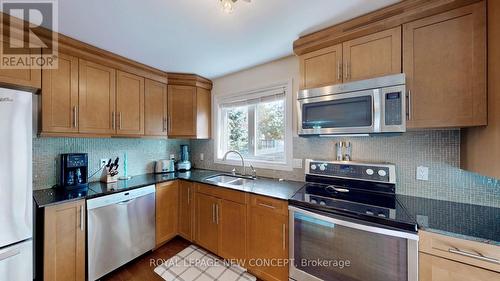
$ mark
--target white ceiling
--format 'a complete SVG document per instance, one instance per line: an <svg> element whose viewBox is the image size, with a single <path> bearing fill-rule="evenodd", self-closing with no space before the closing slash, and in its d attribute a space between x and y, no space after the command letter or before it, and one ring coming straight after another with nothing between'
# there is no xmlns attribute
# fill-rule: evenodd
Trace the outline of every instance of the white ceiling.
<svg viewBox="0 0 500 281"><path fill-rule="evenodd" d="M369 12L399 1L400 0L253 0L250 4L239 1L233 14L226 14L221 11L217 0L59 0L59 32L68 36L156 68L167 71L196 73L209 78L217 77L292 54L292 42L300 36Z"/></svg>

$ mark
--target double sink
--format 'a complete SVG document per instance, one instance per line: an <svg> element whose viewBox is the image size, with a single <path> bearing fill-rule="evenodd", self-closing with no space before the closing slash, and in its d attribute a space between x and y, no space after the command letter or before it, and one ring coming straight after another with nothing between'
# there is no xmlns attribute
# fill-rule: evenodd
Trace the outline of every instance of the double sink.
<svg viewBox="0 0 500 281"><path fill-rule="evenodd" d="M242 176L230 175L225 174L221 174L217 175L211 176L205 179L207 182L211 182L219 185L236 186L244 186L255 181L253 180L255 179Z"/></svg>

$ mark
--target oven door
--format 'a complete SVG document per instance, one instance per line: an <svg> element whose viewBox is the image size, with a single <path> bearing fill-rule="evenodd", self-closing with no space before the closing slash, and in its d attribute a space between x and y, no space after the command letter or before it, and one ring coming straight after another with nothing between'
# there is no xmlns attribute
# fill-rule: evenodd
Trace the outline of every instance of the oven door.
<svg viewBox="0 0 500 281"><path fill-rule="evenodd" d="M299 281L316 281L320 280L331 281L418 281L418 235L360 224L340 219L336 216L325 216L291 206L289 210L290 228L290 257L292 261L290 268L290 278Z"/></svg>
<svg viewBox="0 0 500 281"><path fill-rule="evenodd" d="M374 89L341 94L336 94L299 99L299 135L356 134L364 134L380 132L381 106L380 89Z"/></svg>

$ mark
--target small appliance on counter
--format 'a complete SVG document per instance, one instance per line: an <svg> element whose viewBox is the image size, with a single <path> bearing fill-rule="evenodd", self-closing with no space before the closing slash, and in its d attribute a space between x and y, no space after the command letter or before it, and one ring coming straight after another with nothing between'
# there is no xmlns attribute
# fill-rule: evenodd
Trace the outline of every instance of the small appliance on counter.
<svg viewBox="0 0 500 281"><path fill-rule="evenodd" d="M103 167L101 176L100 181L104 183L112 183L117 182L119 178L118 176L119 172L118 173L119 163L119 157L117 157L113 163L112 159L109 159L107 164Z"/></svg>
<svg viewBox="0 0 500 281"><path fill-rule="evenodd" d="M67 154L60 154L60 169L59 180L58 185L69 190L84 188L88 187L88 155L85 153L71 153Z"/></svg>
<svg viewBox="0 0 500 281"><path fill-rule="evenodd" d="M154 173L158 174L162 173L166 173L175 172L175 161L174 159L168 160L164 159L166 160L159 160L155 162Z"/></svg>
<svg viewBox="0 0 500 281"><path fill-rule="evenodd" d="M189 160L189 146L187 145L181 145L180 161L178 161L176 165L178 171L187 171L191 169L191 163Z"/></svg>

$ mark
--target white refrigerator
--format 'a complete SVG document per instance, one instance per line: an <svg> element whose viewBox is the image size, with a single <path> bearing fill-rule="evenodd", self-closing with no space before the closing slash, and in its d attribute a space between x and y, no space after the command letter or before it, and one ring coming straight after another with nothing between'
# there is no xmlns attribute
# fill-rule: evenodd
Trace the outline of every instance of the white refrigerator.
<svg viewBox="0 0 500 281"><path fill-rule="evenodd" d="M33 279L32 215L32 132L33 124L32 117L32 93L0 88L0 280L12 280L21 281Z"/></svg>

